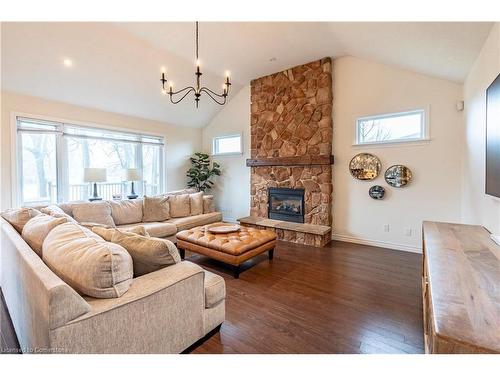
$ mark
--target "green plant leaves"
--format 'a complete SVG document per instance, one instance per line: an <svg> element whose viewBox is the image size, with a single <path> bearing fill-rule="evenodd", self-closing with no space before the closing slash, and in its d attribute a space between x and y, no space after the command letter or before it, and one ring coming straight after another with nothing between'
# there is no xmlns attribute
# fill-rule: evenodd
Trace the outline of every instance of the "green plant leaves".
<svg viewBox="0 0 500 375"><path fill-rule="evenodd" d="M221 166L216 162L211 163L209 155L201 152L196 152L190 159L192 166L187 172L188 182L188 187L192 187L196 188L200 191L205 191L211 188L214 184L214 182L210 180L213 176L221 176Z"/></svg>

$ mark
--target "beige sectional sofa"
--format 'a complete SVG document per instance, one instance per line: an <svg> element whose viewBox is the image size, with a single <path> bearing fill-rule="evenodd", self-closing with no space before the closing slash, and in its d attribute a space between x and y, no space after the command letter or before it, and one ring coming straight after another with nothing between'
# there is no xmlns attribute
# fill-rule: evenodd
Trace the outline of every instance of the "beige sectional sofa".
<svg viewBox="0 0 500 375"><path fill-rule="evenodd" d="M2 234L1 239L2 274L1 287L22 351L28 353L180 353L210 332L221 325L225 316L225 283L221 277L204 270L194 263L183 261L144 275L133 278L129 289L118 298L95 298L79 293L55 274L42 259L25 241L17 229L0 217ZM153 236L172 238L177 231L221 220L218 212L208 212L194 216L170 219L165 222L158 222L117 224L118 229L140 224ZM71 204L64 204L60 206L66 213L71 214Z"/></svg>
<svg viewBox="0 0 500 375"><path fill-rule="evenodd" d="M213 199L212 195L204 196L204 206L203 213L189 216L171 218L167 220L159 222L145 222L139 219L143 217L142 212L142 199L119 201L109 201L111 208L111 215L117 228L127 229L139 225L143 225L150 235L154 237L165 238L175 243L176 241L176 233L180 231L193 228L197 226L211 224L222 220L222 214L214 210ZM73 217L73 206L84 204L90 205L93 203L78 201L76 202L63 203L58 205L65 213ZM191 194L196 192L196 190L190 189L185 189L166 193L165 195L176 195Z"/></svg>

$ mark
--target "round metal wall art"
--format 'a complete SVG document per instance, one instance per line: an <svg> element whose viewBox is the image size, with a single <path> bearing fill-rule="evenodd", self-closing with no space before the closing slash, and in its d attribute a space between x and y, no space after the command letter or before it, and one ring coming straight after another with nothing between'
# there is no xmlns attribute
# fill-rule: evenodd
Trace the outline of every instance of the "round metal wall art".
<svg viewBox="0 0 500 375"><path fill-rule="evenodd" d="M359 180L372 180L376 178L379 174L381 169L381 163L379 159L374 155L369 153L361 153L354 156L351 160L349 164L349 168L351 175L355 178Z"/></svg>
<svg viewBox="0 0 500 375"><path fill-rule="evenodd" d="M385 188L379 185L375 185L371 187L370 186L369 193L370 197L376 200L380 200L384 198L385 194Z"/></svg>
<svg viewBox="0 0 500 375"><path fill-rule="evenodd" d="M385 179L388 184L393 187L400 188L405 186L411 182L412 178L412 174L411 170L407 167L403 165L393 165L386 170L385 175Z"/></svg>

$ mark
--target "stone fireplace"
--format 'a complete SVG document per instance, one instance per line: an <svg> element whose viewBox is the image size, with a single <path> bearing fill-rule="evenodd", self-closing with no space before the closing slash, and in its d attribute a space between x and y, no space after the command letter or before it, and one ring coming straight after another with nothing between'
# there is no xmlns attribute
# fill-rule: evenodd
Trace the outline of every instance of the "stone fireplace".
<svg viewBox="0 0 500 375"><path fill-rule="evenodd" d="M272 218L277 212L270 211L272 204L269 193L275 188L293 189L302 190L304 194L303 217L303 231L280 228L277 235L284 240L321 246L330 240L332 220L332 166L333 162L332 147L332 63L330 57L318 60L251 81L251 159L247 159L247 166L251 167L251 194L249 222L255 222L259 219ZM284 228L290 226L279 224Z"/></svg>

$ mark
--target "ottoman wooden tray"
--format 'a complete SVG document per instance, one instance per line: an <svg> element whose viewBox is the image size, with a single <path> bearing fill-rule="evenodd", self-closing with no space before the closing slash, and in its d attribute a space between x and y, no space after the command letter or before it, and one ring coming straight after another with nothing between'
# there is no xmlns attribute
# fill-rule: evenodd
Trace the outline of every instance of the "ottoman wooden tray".
<svg viewBox="0 0 500 375"><path fill-rule="evenodd" d="M235 279L239 277L240 265L247 260L267 251L269 252L269 259L273 258L274 249L276 244L276 235L273 231L248 227L242 227L237 231L229 233L217 234L211 233L208 228L214 226L229 225L226 223L215 223L205 226L197 227L177 233L177 246L180 251L181 258L184 259L185 254L185 250L204 255L211 258L233 266L234 274Z"/></svg>

